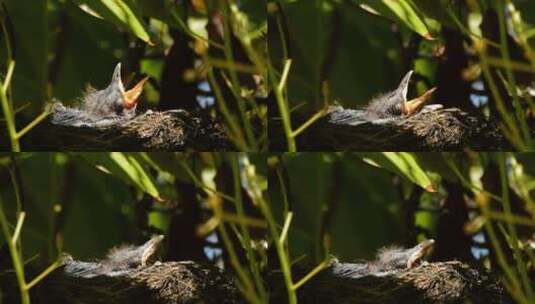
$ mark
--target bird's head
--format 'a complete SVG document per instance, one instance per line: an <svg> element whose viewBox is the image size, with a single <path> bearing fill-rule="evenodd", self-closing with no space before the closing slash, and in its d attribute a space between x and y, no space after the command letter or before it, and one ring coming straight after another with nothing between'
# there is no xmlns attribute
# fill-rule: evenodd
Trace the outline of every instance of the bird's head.
<svg viewBox="0 0 535 304"><path fill-rule="evenodd" d="M163 235L156 235L142 245L138 246L133 246L129 245L112 248L108 254L106 259L103 263L105 264L115 271L149 266L157 260L159 251L162 248L164 237Z"/></svg>
<svg viewBox="0 0 535 304"><path fill-rule="evenodd" d="M407 100L407 96L409 85L413 72L411 69L403 78L397 88L389 93L380 96L374 99L366 109L373 119L399 116L403 115L408 116L418 113L428 100L429 101L436 88L432 88L417 98L411 100Z"/></svg>
<svg viewBox="0 0 535 304"><path fill-rule="evenodd" d="M154 236L148 241L143 245L141 247L142 254L141 257L141 266L147 266L153 263L157 258L159 250L162 246L163 245L164 235L157 235L155 236Z"/></svg>
<svg viewBox="0 0 535 304"><path fill-rule="evenodd" d="M414 114L418 112L424 106L426 102L430 100L432 93L437 89L435 88L430 89L420 96L411 100L407 100L407 96L409 85L413 72L411 69L404 77L400 83L397 89L393 91L394 96L393 98L396 102L396 106L400 114L409 116Z"/></svg>
<svg viewBox="0 0 535 304"><path fill-rule="evenodd" d="M126 91L121 78L121 63L118 63L114 70L110 84L105 89L98 91L90 91L84 98L84 108L96 115L103 116L115 115L122 116L133 116L140 96L142 92L145 83L149 77L145 77L130 89Z"/></svg>
<svg viewBox="0 0 535 304"><path fill-rule="evenodd" d="M384 270L403 269L409 269L419 265L422 261L433 249L435 240L429 239L420 243L414 247L407 249L396 247L387 247L379 251L378 258L376 263L379 268Z"/></svg>
<svg viewBox="0 0 535 304"><path fill-rule="evenodd" d="M412 268L420 264L421 261L430 254L434 247L434 245L435 241L433 239L429 239L420 243L414 247L410 249L409 250L409 257L407 261L406 267L408 268Z"/></svg>
<svg viewBox="0 0 535 304"><path fill-rule="evenodd" d="M123 108L128 110L133 109L137 106L138 99L142 92L144 85L148 78L149 77L144 78L128 91L125 90L121 77L121 63L118 63L115 68L113 73L111 82L106 89L114 99L114 100L120 104Z"/></svg>

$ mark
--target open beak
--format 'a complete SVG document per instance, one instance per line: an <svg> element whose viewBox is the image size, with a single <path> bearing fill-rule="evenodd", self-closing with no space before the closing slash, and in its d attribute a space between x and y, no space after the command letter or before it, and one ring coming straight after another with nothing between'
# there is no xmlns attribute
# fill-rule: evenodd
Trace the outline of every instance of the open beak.
<svg viewBox="0 0 535 304"><path fill-rule="evenodd" d="M121 63L118 63L115 68L112 77L112 81L110 85L115 88L118 88L123 96L123 106L127 109L131 109L135 107L137 103L137 100L141 94L145 83L149 77L146 77L137 83L131 90L125 91L122 81L121 76Z"/></svg>
<svg viewBox="0 0 535 304"><path fill-rule="evenodd" d="M398 95L400 94L404 101L408 100L406 99L410 81L413 73L413 70L409 70L411 71L407 72L401 81L396 90L396 91Z"/></svg>
<svg viewBox="0 0 535 304"><path fill-rule="evenodd" d="M434 87L418 97L409 101L405 101L402 106L401 112L405 115L409 115L409 116L414 114L421 110L421 109L425 104L427 102L430 100L433 93L436 89L436 87Z"/></svg>
<svg viewBox="0 0 535 304"><path fill-rule="evenodd" d="M130 109L136 106L137 102L137 100L141 94L145 83L148 79L148 77L145 77L140 81L131 89L125 92L123 92L124 108L129 109Z"/></svg>

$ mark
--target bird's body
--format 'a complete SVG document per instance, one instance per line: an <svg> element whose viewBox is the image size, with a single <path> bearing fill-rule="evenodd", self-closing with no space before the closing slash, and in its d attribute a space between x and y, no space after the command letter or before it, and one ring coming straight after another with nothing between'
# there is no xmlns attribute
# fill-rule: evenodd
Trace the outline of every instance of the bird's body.
<svg viewBox="0 0 535 304"><path fill-rule="evenodd" d="M52 123L59 125L75 126L100 127L107 126L133 118L136 113L137 99L141 94L146 78L142 80L129 91L125 91L121 78L121 65L119 62L114 70L111 82L104 90L97 90L89 86L81 99L80 104L76 107L67 107L59 102L55 103L52 108Z"/></svg>

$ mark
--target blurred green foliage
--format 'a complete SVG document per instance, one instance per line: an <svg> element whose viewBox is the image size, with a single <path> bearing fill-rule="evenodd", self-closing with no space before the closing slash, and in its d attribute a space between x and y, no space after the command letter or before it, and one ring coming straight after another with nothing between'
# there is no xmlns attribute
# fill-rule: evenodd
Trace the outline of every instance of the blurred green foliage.
<svg viewBox="0 0 535 304"><path fill-rule="evenodd" d="M273 78L280 80L289 66L287 79L274 115L282 117L290 151L295 133L301 126L289 126L283 117L291 112L308 114L323 111L327 105L337 103L349 108L362 108L376 95L393 90L407 70L416 70L415 84L410 87L410 98L434 86L438 87L434 100L448 107L456 107L469 112L478 112L497 121L506 136L516 148L523 151L533 149L531 138L533 123L529 114L535 107L532 95L526 92L526 87L533 85L535 69L535 27L535 12L532 1L474 0L467 1L367 0L338 1L334 0L281 0L271 1L268 6L270 69Z"/></svg>
<svg viewBox="0 0 535 304"><path fill-rule="evenodd" d="M7 106L1 118L6 117L13 150L16 145L9 116L17 117L15 129L19 131L36 116L43 112L47 105L56 99L68 104L76 103L88 84L100 89L109 83L113 67L119 62L123 63L125 86L141 74L147 74L153 78L145 87L141 108L156 107L163 103L172 105L176 108L190 109L198 96L212 96L213 92L203 93L199 85L208 81L208 74L211 69L223 70L229 81L210 85L218 85L220 90L231 90L232 94L223 95L231 114L224 117L225 123L237 125L230 137L236 140L242 150L257 150L265 145L261 136L253 137L248 135L248 143L243 137L250 133L263 134L267 126L263 124L266 106L257 104L257 93L266 89L233 77L237 65L246 70L240 72L251 78L264 76L267 46L263 37L268 30L263 1L233 1L223 2L212 0L193 1L147 0L100 0L82 1L50 0L46 1L18 0L7 0L2 2L0 17L2 28L0 48L0 78L3 86L9 65L14 62L13 80L5 93ZM181 100L160 100L161 90L182 90ZM171 87L161 78L167 68L175 80ZM190 85L198 92L191 96L185 93ZM210 34L209 26L215 26L219 37ZM183 53L169 51L174 46ZM217 14L221 14L221 20L216 19ZM230 52L223 53L226 46ZM238 111L237 102L243 110ZM169 58L179 55L183 58ZM255 121L255 131L251 124Z"/></svg>
<svg viewBox="0 0 535 304"><path fill-rule="evenodd" d="M292 277L289 266L304 256L320 263L332 254L345 262L372 258L378 248L393 244L412 246L423 238L435 238L437 260L458 259L480 264L498 275L514 299L528 304L532 297L533 286L529 278L533 275L535 262L531 246L535 223L535 189L534 158L529 154L467 152L463 153L291 153L268 156L261 153L110 153L25 153L0 155L0 170L2 207L12 230L17 220L15 216L24 210L26 216L20 240L24 260L31 261L26 267L45 266L53 262L59 252L67 252L80 259L101 258L109 248L121 243L139 243L153 233L178 234L180 239L189 237L181 230L177 232L171 226L171 217L186 212L191 195L184 189L193 189L202 213L189 233L218 234L217 245L225 253L220 256L234 271L249 302L262 303L268 297L260 272L267 267L284 273L286 287L294 293L302 277ZM267 253L257 242L265 242L268 251L276 251L276 255ZM454 247L468 239L468 247ZM140 209L148 202L149 209ZM289 302L296 298L289 293ZM228 184L230 179L239 184ZM504 258L495 258L499 252Z"/></svg>
<svg viewBox="0 0 535 304"><path fill-rule="evenodd" d="M379 247L398 242L405 242L408 234L407 225L404 221L401 192L414 191L414 186L408 178L399 181L401 189L393 187L392 172L368 164L363 160L369 160L368 156L379 158L381 153L359 154L303 153L281 158L289 176L288 185L291 209L297 214L290 233L292 253L296 256L307 254L321 260L326 251L318 250L317 246L329 246L328 251L344 260L371 257ZM270 192L275 205L280 215L282 205L277 179L270 181ZM326 217L328 217L328 228L329 240L327 244L323 244L321 228ZM412 169L420 170L420 166L416 164L409 169L399 173L400 177ZM390 163L378 161L377 165L384 166ZM314 256L319 252L321 256Z"/></svg>
<svg viewBox="0 0 535 304"><path fill-rule="evenodd" d="M291 212L293 220L289 230L289 260L296 261L304 256L319 263L331 254L343 261L355 261L361 259L372 259L379 248L395 244L410 247L425 238L434 238L437 242L437 259L456 259L477 263L500 275L514 299L526 304L533 300L533 283L529 278L535 273L532 244L535 227L535 177L532 173L535 163L531 154L487 153L301 153L272 156L268 160L271 170L269 192L280 226ZM495 260L496 252L503 252L508 262L504 264ZM422 183L414 179L416 173L430 184ZM461 251L453 249L467 241L468 245ZM411 161L398 162L402 159ZM516 220L506 220L512 217Z"/></svg>
<svg viewBox="0 0 535 304"><path fill-rule="evenodd" d="M6 281L14 278L4 275L14 268L20 288L22 304L30 303L28 292L37 273L49 265L57 267L56 261L62 252L81 260L103 259L110 248L123 244L140 244L154 234L166 235L165 256L171 260L182 259L203 262L210 261L236 274L245 298L255 303L267 302L265 287L260 277L260 271L265 265L265 253L253 253L253 244L265 236L266 221L253 209L266 207L267 178L266 157L261 153L124 153L120 152L100 153L0 153L0 223L3 227L0 242L10 246L2 246L0 289L10 286L10 290L1 290L0 299L17 299L13 289L14 284Z"/></svg>
<svg viewBox="0 0 535 304"><path fill-rule="evenodd" d="M195 155L166 153L154 154L113 152L108 153L23 153L14 155L4 154L0 156L0 169L3 187L0 193L5 211L9 215L9 219L12 224L17 208L14 186L18 186L22 194L23 208L27 214L22 236L24 258L30 258L38 255L41 261L46 263L54 259L59 252L65 251L80 259L90 259L102 256L110 248L122 243L135 243L145 240L151 232L143 230L137 217L140 201L145 195L152 196L149 226L157 227L164 233L168 228L165 223L171 215L167 206L170 201L181 200L181 193L177 193L173 183L179 181L195 185L186 168L199 177L204 175L213 176L229 156L208 153ZM257 174L265 174L265 161L261 154L251 156L250 161L257 169ZM17 176L18 184L12 185L10 174Z"/></svg>

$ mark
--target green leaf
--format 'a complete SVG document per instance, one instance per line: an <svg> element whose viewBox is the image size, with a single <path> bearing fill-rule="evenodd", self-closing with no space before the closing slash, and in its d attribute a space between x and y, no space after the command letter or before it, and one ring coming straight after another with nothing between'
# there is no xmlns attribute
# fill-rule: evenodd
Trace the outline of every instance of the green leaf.
<svg viewBox="0 0 535 304"><path fill-rule="evenodd" d="M361 7L369 12L378 14L388 18L396 22L400 22L426 39L434 39L422 16L412 7L408 1L404 0L383 0L377 1L370 1L365 4L362 4Z"/></svg>
<svg viewBox="0 0 535 304"><path fill-rule="evenodd" d="M146 26L138 15L127 2L120 0L75 0L81 10L95 17L99 17L124 27L134 34L142 40L152 45Z"/></svg>
<svg viewBox="0 0 535 304"><path fill-rule="evenodd" d="M442 25L447 26L451 28L457 28L455 23L448 14L447 10L444 8L448 5L448 0L431 1L427 0L411 0L412 4L428 18L431 18L437 21Z"/></svg>
<svg viewBox="0 0 535 304"><path fill-rule="evenodd" d="M159 192L155 185L155 182L151 175L146 172L145 168L141 164L134 156L126 153L116 152L110 152L110 157L124 172L130 179L139 188L150 195L156 198L159 198Z"/></svg>
<svg viewBox="0 0 535 304"><path fill-rule="evenodd" d="M359 155L363 157L363 161L376 166L382 167L388 170L405 177L412 182L418 185L429 192L436 192L432 182L426 172L422 168L413 154L405 152L385 152L381 153L359 153Z"/></svg>
<svg viewBox="0 0 535 304"><path fill-rule="evenodd" d="M142 163L141 159L134 154L118 152L113 152L109 153L77 153L74 155L79 155L94 165L103 172L109 173L118 177L130 184L135 186L146 193L157 199L160 199L160 192L157 186L154 178L147 170L145 164Z"/></svg>
<svg viewBox="0 0 535 304"><path fill-rule="evenodd" d="M141 20L137 18L137 17L126 3L121 0L101 0L104 5L118 18L137 36L144 41L152 45L150 38Z"/></svg>
<svg viewBox="0 0 535 304"><path fill-rule="evenodd" d="M267 33L267 20L266 5L265 1L251 0L244 0L240 2L239 9L242 14L243 19L239 26L244 26L244 28L252 39Z"/></svg>

